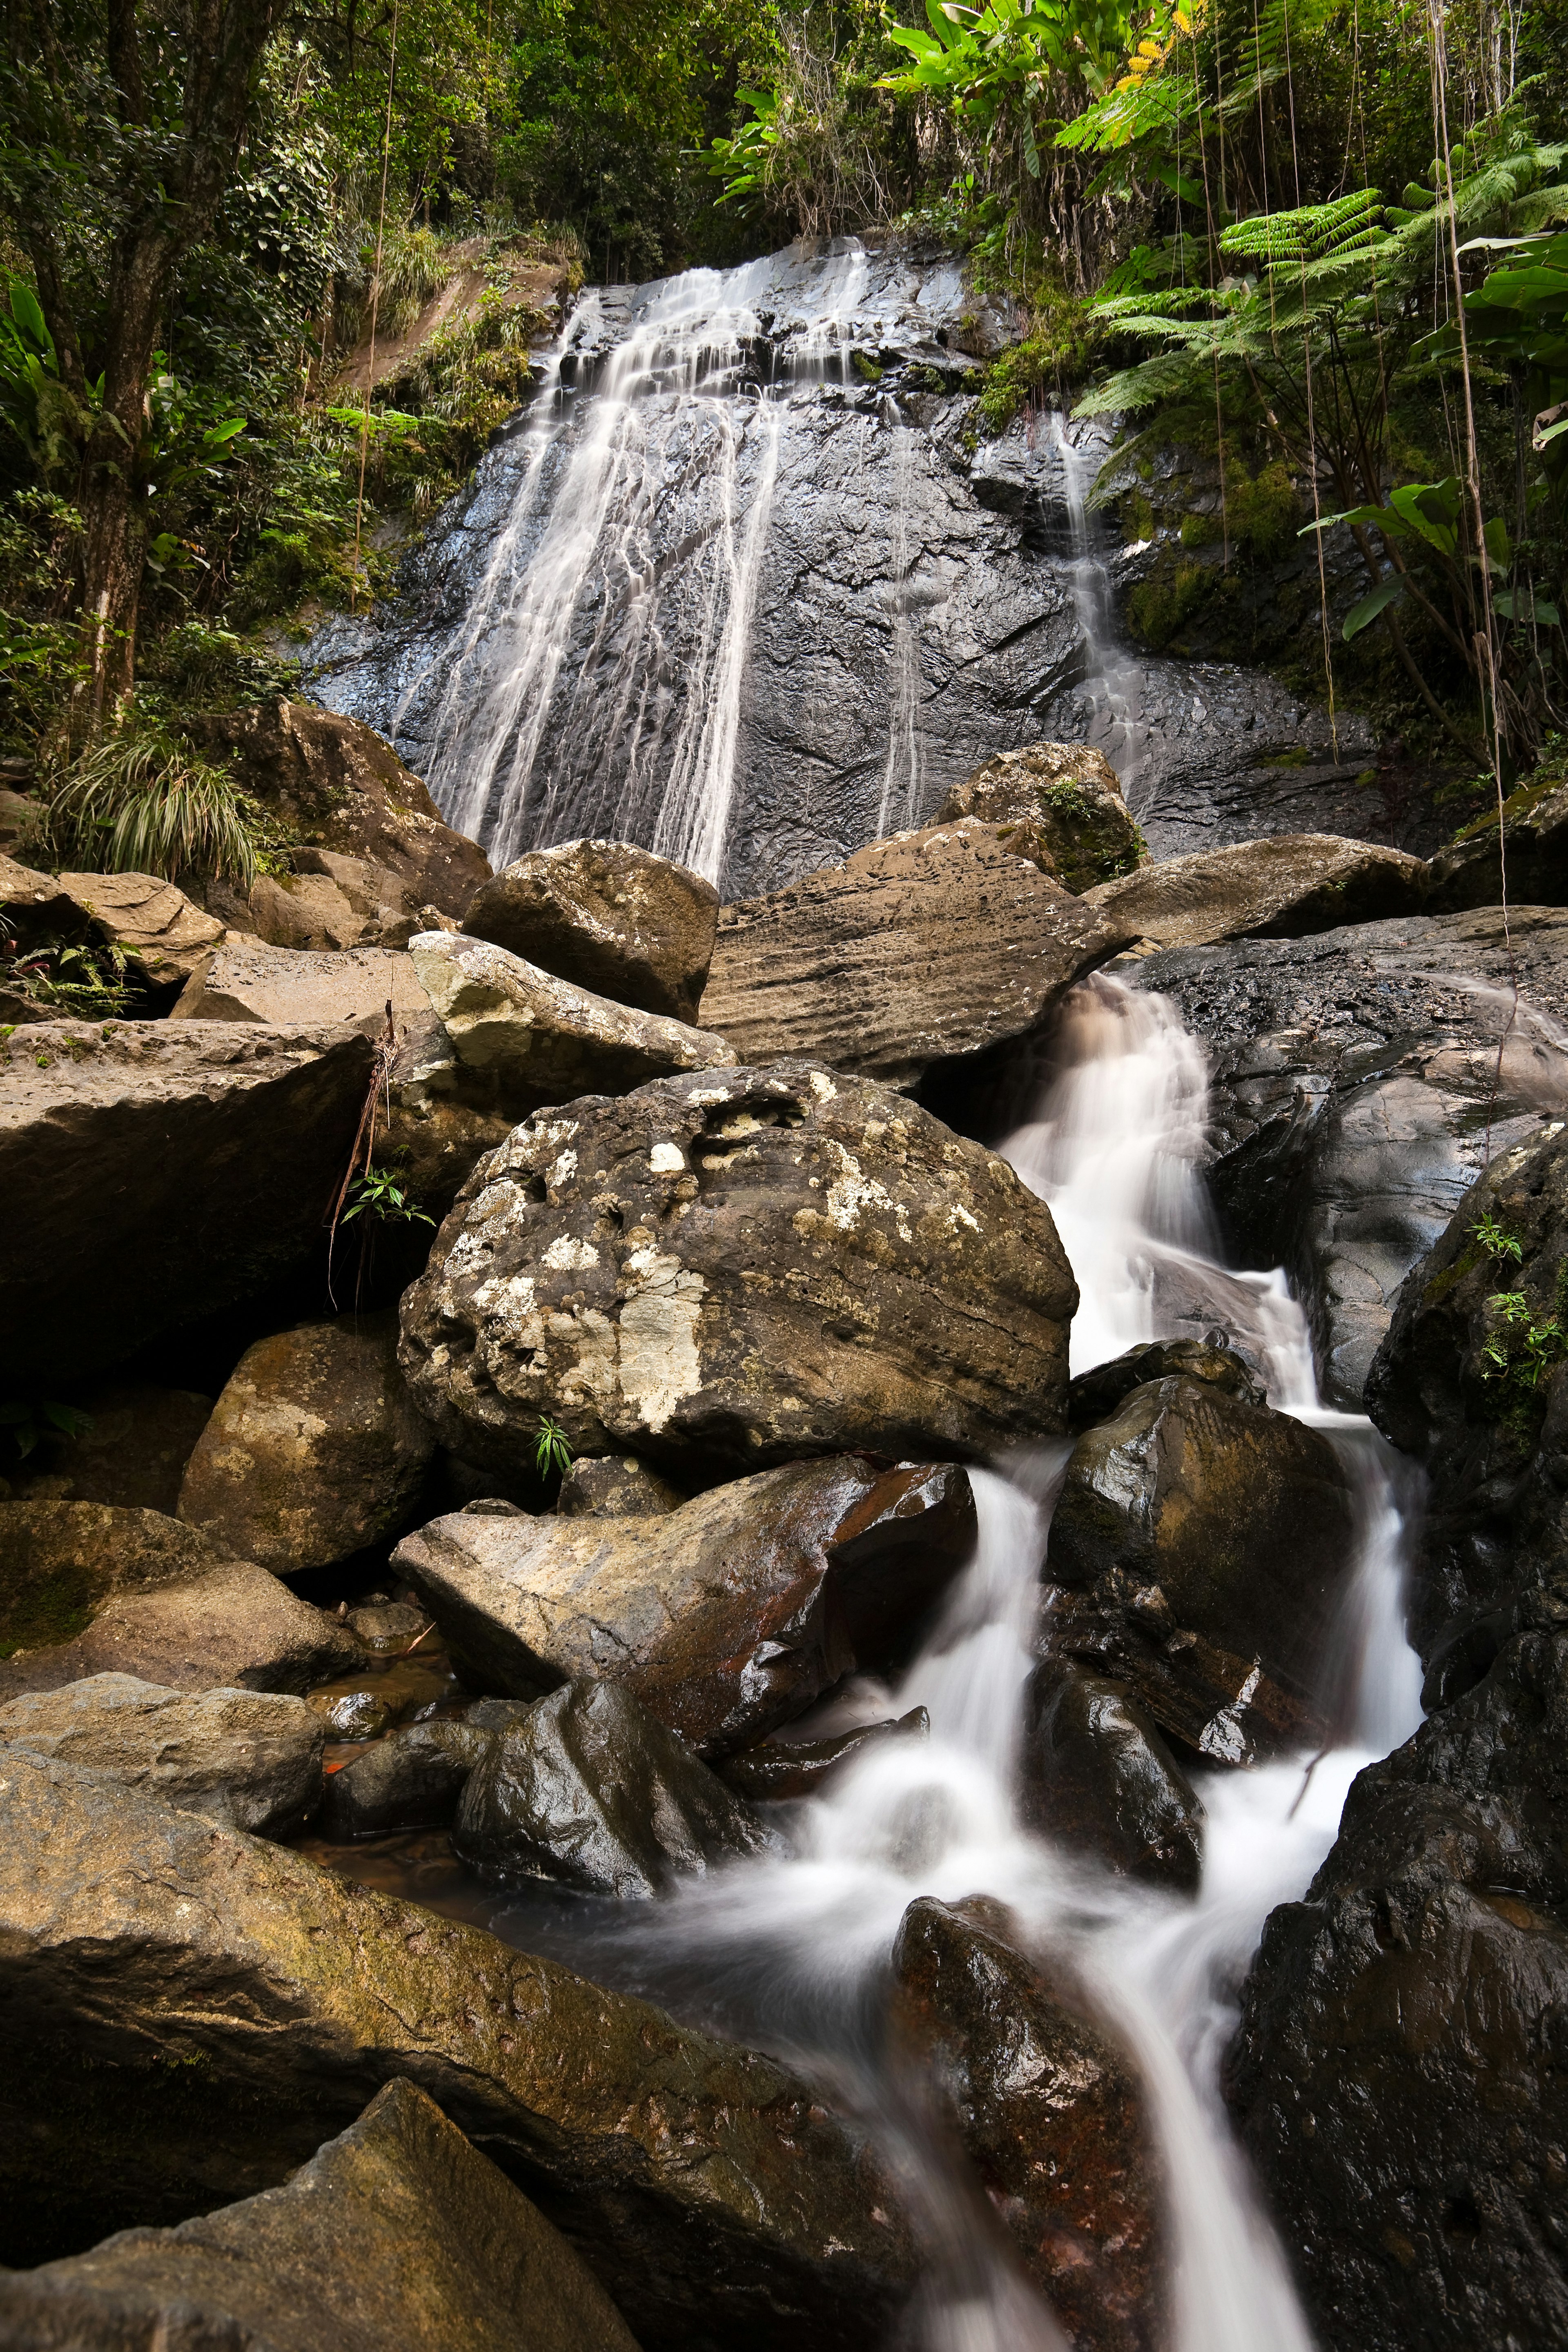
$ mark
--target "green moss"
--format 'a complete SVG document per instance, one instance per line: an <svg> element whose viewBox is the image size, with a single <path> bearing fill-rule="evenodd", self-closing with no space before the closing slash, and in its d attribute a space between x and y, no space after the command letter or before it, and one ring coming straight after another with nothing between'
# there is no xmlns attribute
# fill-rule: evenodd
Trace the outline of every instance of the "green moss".
<svg viewBox="0 0 1568 2352"><path fill-rule="evenodd" d="M92 1580L85 1566L73 1565L59 1570L37 1583L0 1595L0 1658L9 1658L18 1650L51 1647L74 1639L86 1629L92 1617Z"/></svg>
<svg viewBox="0 0 1568 2352"><path fill-rule="evenodd" d="M1125 542L1130 545L1137 545L1152 538L1155 525L1154 510L1149 498L1141 492L1133 492L1125 497L1121 504L1121 524Z"/></svg>
<svg viewBox="0 0 1568 2352"><path fill-rule="evenodd" d="M987 366L977 413L986 433L994 437L1003 433L1024 410L1065 399L1071 388L1084 382L1100 345L1100 334L1082 301L1060 289L1047 288L1037 291L1033 300L1030 333Z"/></svg>
<svg viewBox="0 0 1568 2352"><path fill-rule="evenodd" d="M1484 1254L1478 1243L1471 1242L1452 1265L1432 1277L1422 1291L1422 1304L1430 1307L1440 1303L1464 1276L1481 1262Z"/></svg>
<svg viewBox="0 0 1568 2352"><path fill-rule="evenodd" d="M1128 623L1134 635L1153 651L1169 646L1187 620L1205 603L1214 587L1215 575L1211 568L1196 562L1182 562L1162 559L1152 576L1131 590L1127 605Z"/></svg>
<svg viewBox="0 0 1568 2352"><path fill-rule="evenodd" d="M881 383L885 371L861 351L856 348L851 354L851 362L857 374L863 382L873 385Z"/></svg>

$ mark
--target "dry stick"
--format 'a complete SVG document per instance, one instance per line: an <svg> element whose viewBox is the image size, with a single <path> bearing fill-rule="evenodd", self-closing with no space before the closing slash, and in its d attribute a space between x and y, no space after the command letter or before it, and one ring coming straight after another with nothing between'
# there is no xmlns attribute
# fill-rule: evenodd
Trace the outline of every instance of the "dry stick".
<svg viewBox="0 0 1568 2352"><path fill-rule="evenodd" d="M390 1124L390 1077L397 1048L393 1006L390 999L384 1006L385 1017L368 1089L343 1176L329 1213L330 1220L327 1285L329 1298L335 1309L337 1304L332 1288L332 1266L336 1238L347 1197L358 1173L366 1172L373 1164L377 1102L384 1084L388 1118Z"/></svg>
<svg viewBox="0 0 1568 2352"><path fill-rule="evenodd" d="M363 401L353 561L350 587L351 611L356 604L360 572L363 498L367 467L371 399L374 389L379 299L384 252L384 225L395 70L399 0L394 0L391 26L387 103L384 128L377 236L372 293L369 359Z"/></svg>

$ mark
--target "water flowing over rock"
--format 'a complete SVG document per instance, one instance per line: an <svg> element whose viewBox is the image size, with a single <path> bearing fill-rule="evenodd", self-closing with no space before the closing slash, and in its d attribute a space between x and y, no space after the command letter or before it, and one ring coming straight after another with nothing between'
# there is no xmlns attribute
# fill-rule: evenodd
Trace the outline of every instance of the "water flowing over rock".
<svg viewBox="0 0 1568 2352"><path fill-rule="evenodd" d="M528 2191L578 2250L650 2352L785 2352L805 2341L847 2352L889 2321L911 2283L912 2253L887 2180L801 2084L756 2054L683 2030L645 2003L597 1989L550 1961L512 1952L479 1930L342 1883L299 1854L167 1807L94 1773L13 1748L0 1775L0 2005L5 2043L4 2258L35 2262L129 2224L166 2224L281 2180L390 2078L410 2078ZM94 2120L89 2142L76 2119L87 2099Z"/></svg>
<svg viewBox="0 0 1568 2352"><path fill-rule="evenodd" d="M13 2352L58 2352L68 2344L119 2352L178 2344L179 2352L237 2352L237 2347L287 2346L289 2352L391 2352L391 2347L463 2346L467 2352L638 2352L634 2338L588 2268L526 2198L408 2081L391 2082L361 2116L281 2187L167 2231L134 2231L90 2252L30 2273L0 2274L0 2328Z"/></svg>
<svg viewBox="0 0 1568 2352"><path fill-rule="evenodd" d="M730 1039L748 1064L805 1055L897 1087L914 1087L931 1065L974 1055L1036 1033L1079 975L1131 941L1133 932L1100 918L1010 844L1006 829L967 819L871 845L843 866L807 876L781 892L723 908L702 1011L703 1022Z"/></svg>
<svg viewBox="0 0 1568 2352"><path fill-rule="evenodd" d="M816 1740L767 1740L731 1757L719 1768L721 1779L752 1803L788 1801L820 1793L825 1783L849 1760L889 1738L925 1739L931 1731L928 1710L916 1706L901 1717Z"/></svg>
<svg viewBox="0 0 1568 2352"><path fill-rule="evenodd" d="M390 736L447 816L504 864L524 851L583 836L625 838L695 868L733 898L767 892L900 827L919 826L987 758L1037 740L1091 740L1110 758L1156 855L1306 826L1357 830L1370 730L1342 711L1336 729L1266 675L1131 653L1116 645L1107 609L1130 560L1103 548L1086 500L1108 437L1030 413L998 441L973 444L976 302L958 257L891 239L793 247L734 269L584 292L541 371L536 394L404 569L397 603L329 622L310 650L311 691Z"/></svg>
<svg viewBox="0 0 1568 2352"><path fill-rule="evenodd" d="M1047 1212L1000 1160L884 1087L795 1062L766 1069L717 1070L656 1082L616 1102L590 1099L536 1116L478 1168L437 1240L429 1272L405 1295L403 1364L417 1402L453 1452L503 1471L531 1451L542 1413L557 1420L575 1453L636 1453L695 1482L794 1458L864 1447L885 1456L975 1455L1059 1428L1065 1399L1067 1328L1077 1297Z"/></svg>
<svg viewBox="0 0 1568 2352"><path fill-rule="evenodd" d="M965 1473L944 1465L878 1471L852 1456L784 1466L714 1489L661 1517L612 1519L450 1515L404 1541L394 1558L435 1615L452 1653L489 1686L532 1698L573 1676L595 1675L620 1684L703 1755L725 1755L801 1712L845 1674L891 1664L973 1547L973 1506Z"/></svg>
<svg viewBox="0 0 1568 2352"><path fill-rule="evenodd" d="M1194 948L1241 936L1293 937L1389 917L1418 913L1428 885L1425 861L1386 846L1326 835L1288 835L1192 854L1145 866L1123 878L1098 882L1087 896L1110 919L1161 948Z"/></svg>
<svg viewBox="0 0 1568 2352"><path fill-rule="evenodd" d="M1026 1696L1022 1758L1023 1805L1026 1820L1042 1834L1090 1855L1114 1871L1192 1893L1201 1880L1204 1807L1145 1709L1128 1685L1058 1659L1036 1666Z"/></svg>
<svg viewBox="0 0 1568 2352"><path fill-rule="evenodd" d="M1026 853L1075 894L1131 871L1140 862L1141 838L1123 798L1120 780L1102 753L1084 744L1039 743L998 755L950 792L934 814L934 824L950 824L967 817L1006 829L1019 828L1030 844Z"/></svg>
<svg viewBox="0 0 1568 2352"><path fill-rule="evenodd" d="M695 1023L712 952L719 901L712 885L688 869L622 842L576 841L516 861L479 890L467 910L463 928L586 990L652 1013Z"/></svg>

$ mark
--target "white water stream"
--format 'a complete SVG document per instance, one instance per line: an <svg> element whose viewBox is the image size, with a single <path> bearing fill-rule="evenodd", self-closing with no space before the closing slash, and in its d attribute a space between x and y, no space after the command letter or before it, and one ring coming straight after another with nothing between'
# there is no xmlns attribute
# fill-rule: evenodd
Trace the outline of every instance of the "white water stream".
<svg viewBox="0 0 1568 2352"><path fill-rule="evenodd" d="M1207 1821L1202 1889L1194 1900L1135 1885L1019 1830L1013 1771L1051 1505L1068 1449L1064 1442L973 1479L981 1527L977 1551L922 1652L896 1687L853 1690L817 1719L820 1731L925 1706L930 1740L886 1742L846 1767L827 1795L796 1809L789 1854L725 1869L649 1910L634 1934L657 1988L699 1987L731 2028L798 2057L883 2123L926 2229L931 2262L915 2326L925 2352L1062 2352L1063 2336L941 2143L912 2129L878 2075L876 2023L888 1959L905 1909L919 1896L1000 1898L1043 1957L1063 1956L1140 2063L1163 2168L1173 2352L1310 2352L1310 2339L1275 2233L1258 2202L1221 2107L1216 2076L1240 1979L1269 1910L1301 1893L1331 1843L1351 1778L1419 1722L1419 1670L1400 1618L1401 1517L1384 1448L1366 1423L1317 1406L1303 1317L1278 1281L1228 1273L1216 1263L1196 1157L1205 1111L1202 1056L1164 1001L1100 979L1075 994L1037 1117L1000 1148L1052 1205L1083 1293L1073 1358L1080 1368L1151 1337L1221 1323L1268 1366L1273 1402L1331 1432L1349 1460L1361 1496L1360 1537L1327 1686L1341 1727L1328 1754L1200 1778Z"/></svg>

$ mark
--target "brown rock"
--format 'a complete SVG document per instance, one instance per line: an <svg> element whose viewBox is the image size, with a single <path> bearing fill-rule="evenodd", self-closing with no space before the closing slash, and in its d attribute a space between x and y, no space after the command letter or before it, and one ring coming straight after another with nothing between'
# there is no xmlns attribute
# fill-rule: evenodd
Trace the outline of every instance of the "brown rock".
<svg viewBox="0 0 1568 2352"><path fill-rule="evenodd" d="M404 1366L418 1401L452 1453L503 1474L531 1452L542 1414L559 1421L575 1454L636 1454L694 1483L786 1460L863 1447L886 1455L979 1457L1061 1426L1066 1388L1066 1328L1078 1297L1047 1208L1003 1162L883 1087L789 1063L769 1070L719 1070L660 1081L616 1102L587 1101L536 1116L477 1170L437 1240L429 1272L404 1296Z"/></svg>
<svg viewBox="0 0 1568 2352"><path fill-rule="evenodd" d="M1154 1720L1215 1763L1249 1764L1289 1746L1319 1744L1327 1731L1321 1676L1332 1612L1352 1562L1353 1515L1346 1476L1328 1439L1287 1415L1245 1402L1209 1383L1177 1376L1136 1387L1112 1416L1079 1439L1053 1515L1046 1573L1063 1591L1048 1622L1052 1649L1129 1683Z"/></svg>
<svg viewBox="0 0 1568 2352"><path fill-rule="evenodd" d="M227 942L204 955L171 1011L170 1019L258 1023L281 1026L354 1024L377 1037L383 1030L388 1001L400 1032L415 1020L428 1022L429 1006L407 954L367 947L339 953L303 952L255 942Z"/></svg>
<svg viewBox="0 0 1568 2352"><path fill-rule="evenodd" d="M531 2203L409 2081L389 2082L361 2116L282 2186L169 2230L135 2230L86 2253L26 2273L0 2274L0 2332L13 2352L60 2352L67 2344L102 2352L145 2352L153 2345L191 2352L259 2352L263 2345L298 2352L411 2352L416 2346L476 2352L637 2352L634 2339L590 2270Z"/></svg>
<svg viewBox="0 0 1568 2352"><path fill-rule="evenodd" d="M258 1291L320 1248L323 1216L342 1177L364 1099L374 1056L368 1039L352 1030L153 1022L43 1024L0 1045L0 1325L6 1336L6 1380L16 1390L49 1392Z"/></svg>
<svg viewBox="0 0 1568 2352"><path fill-rule="evenodd" d="M78 903L49 876L22 865L7 856L0 856L0 945L7 940L22 951L57 941L84 945L96 935L94 925Z"/></svg>
<svg viewBox="0 0 1568 2352"><path fill-rule="evenodd" d="M517 1104L503 1071L475 1071L460 1061L449 1034L431 1012L421 990L424 1014L399 1024L396 1055L384 1102L391 1111L383 1152L405 1171L412 1197L430 1214L444 1216L480 1158L501 1144L526 1113L528 1106ZM412 971L410 959L400 959Z"/></svg>
<svg viewBox="0 0 1568 2352"><path fill-rule="evenodd" d="M1428 880L1424 861L1391 848L1331 835L1273 835L1215 850L1205 850L1143 866L1127 878L1100 883L1084 895L1106 918L1160 948L1197 947L1244 936L1297 937L1383 918L1418 912Z"/></svg>
<svg viewBox="0 0 1568 2352"><path fill-rule="evenodd" d="M1041 742L995 756L950 792L931 820L941 825L970 817L1000 828L1005 845L1014 829L1025 829L1045 853L1045 869L1075 894L1133 871L1144 853L1139 830L1127 809L1116 772L1101 753L1089 746Z"/></svg>
<svg viewBox="0 0 1568 2352"><path fill-rule="evenodd" d="M626 843L580 839L521 857L479 888L464 916L464 931L498 945L554 975L617 1003L695 1024L713 949L719 906L718 893L703 877Z"/></svg>
<svg viewBox="0 0 1568 2352"><path fill-rule="evenodd" d="M636 1457L584 1457L574 1462L563 1477L555 1507L560 1517L637 1517L662 1516L680 1507L687 1497Z"/></svg>
<svg viewBox="0 0 1568 2352"><path fill-rule="evenodd" d="M986 1902L952 1906L923 1897L907 1910L895 1948L892 2026L896 2051L931 2083L940 2111L956 2130L1030 2275L1051 2303L1077 2352L1151 2352L1163 2341L1158 2182L1135 2075L1126 2057L1006 1936L1006 1914Z"/></svg>
<svg viewBox="0 0 1568 2352"><path fill-rule="evenodd" d="M229 1559L196 1530L153 1511L59 1501L0 1502L0 1695L54 1689L100 1673L122 1673L185 1691L221 1686L300 1692L362 1660L363 1652L347 1629L300 1599L255 1563Z"/></svg>
<svg viewBox="0 0 1568 2352"><path fill-rule="evenodd" d="M1568 902L1568 782L1556 777L1524 782L1507 797L1504 812L1509 898L1513 906L1561 907ZM1495 805L1456 841L1436 852L1430 862L1431 889L1426 907L1433 915L1500 905L1502 891Z"/></svg>
<svg viewBox="0 0 1568 2352"><path fill-rule="evenodd" d="M888 2180L801 2084L759 2055L682 2029L647 2004L604 1990L470 1927L343 1883L299 1853L178 1811L91 1772L14 1748L0 1777L1 2251L10 2262L37 2262L130 2225L166 2225L282 2180L386 2080L410 2078L529 2193L581 2252L649 2351L855 2352L889 2327L913 2279L914 2257Z"/></svg>
<svg viewBox="0 0 1568 2352"><path fill-rule="evenodd" d="M820 1793L827 1780L847 1762L890 1738L928 1738L930 1716L922 1706L902 1716L813 1741L766 1740L728 1758L719 1769L724 1782L751 1803L797 1800Z"/></svg>
<svg viewBox="0 0 1568 2352"><path fill-rule="evenodd" d="M1261 1406L1267 1402L1266 1390L1245 1359L1229 1346L1188 1338L1142 1343L1072 1379L1068 1392L1068 1424L1077 1431L1108 1417L1136 1387L1178 1374L1213 1385L1247 1403Z"/></svg>
<svg viewBox="0 0 1568 2352"><path fill-rule="evenodd" d="M969 819L876 842L840 866L812 873L777 893L723 908L700 1018L730 1039L747 1064L802 1055L897 1087L913 1087L930 1064L976 1053L1037 1030L1073 982L1135 936L1117 919L1107 919L1006 846L999 829Z"/></svg>
<svg viewBox="0 0 1568 2352"><path fill-rule="evenodd" d="M436 1443L435 1433L415 1408L398 1371L396 1317L391 1313L310 1323L256 1342L247 1350L225 1387L186 1468L178 1515L235 1556L255 1559L280 1575L324 1566L398 1532L416 1513Z"/></svg>
<svg viewBox="0 0 1568 2352"><path fill-rule="evenodd" d="M224 937L224 925L188 898L173 884L161 878L135 873L61 874L58 886L88 919L101 940L122 950L156 985L184 982L205 952Z"/></svg>
<svg viewBox="0 0 1568 2352"><path fill-rule="evenodd" d="M706 1756L726 1755L797 1714L846 1673L888 1667L904 1652L926 1611L973 1550L974 1507L965 1474L949 1465L905 1466L880 1474L851 1456L782 1467L713 1490L661 1517L611 1519L457 1513L436 1521L398 1546L394 1563L418 1591L453 1653L487 1686L531 1698L580 1675L622 1683L658 1717Z"/></svg>
<svg viewBox="0 0 1568 2352"><path fill-rule="evenodd" d="M362 722L303 704L281 700L234 712L213 714L188 722L208 756L227 758L242 787L287 821L310 846L392 870L411 907L431 906L459 916L477 887L489 877L489 862L476 844L445 825L423 784L403 763L392 747Z"/></svg>
<svg viewBox="0 0 1568 2352"><path fill-rule="evenodd" d="M212 1411L213 1399L195 1392L146 1387L122 1387L86 1392L79 1403L90 1424L75 1436L47 1433L10 1482L15 1499L60 1499L144 1509L174 1516L185 1464Z"/></svg>

